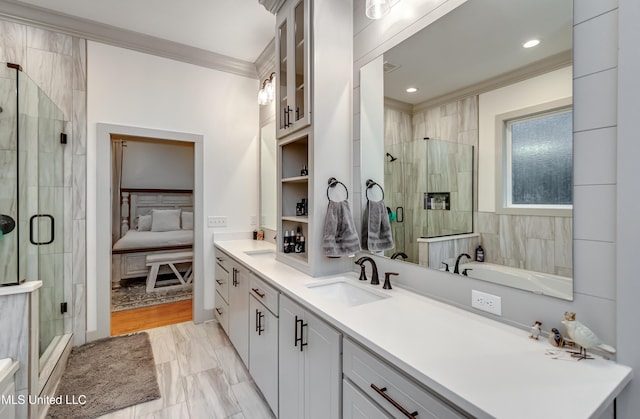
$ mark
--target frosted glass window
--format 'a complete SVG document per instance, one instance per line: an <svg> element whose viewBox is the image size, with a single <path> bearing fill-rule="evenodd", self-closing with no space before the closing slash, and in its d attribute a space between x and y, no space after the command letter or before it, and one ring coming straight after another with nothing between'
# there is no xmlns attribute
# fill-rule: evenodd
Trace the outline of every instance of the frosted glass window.
<svg viewBox="0 0 640 419"><path fill-rule="evenodd" d="M572 159L572 111L571 108L507 121L507 158L505 164L507 180L506 195L507 206L516 207L570 207L572 203Z"/></svg>

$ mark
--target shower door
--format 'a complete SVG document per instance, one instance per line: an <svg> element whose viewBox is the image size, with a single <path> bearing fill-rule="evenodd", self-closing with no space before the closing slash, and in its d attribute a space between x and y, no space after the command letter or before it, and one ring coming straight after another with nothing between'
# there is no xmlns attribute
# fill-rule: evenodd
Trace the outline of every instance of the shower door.
<svg viewBox="0 0 640 419"><path fill-rule="evenodd" d="M1 220L14 220L15 228L0 237L0 259L2 274L0 281L1 285L13 285L26 281L41 280L43 284L39 292L39 322L41 363L46 360L47 349L64 331L63 307L64 297L64 200L72 197L64 195L70 188L64 177L64 121L62 112L27 75L15 65L0 63L0 208Z"/></svg>

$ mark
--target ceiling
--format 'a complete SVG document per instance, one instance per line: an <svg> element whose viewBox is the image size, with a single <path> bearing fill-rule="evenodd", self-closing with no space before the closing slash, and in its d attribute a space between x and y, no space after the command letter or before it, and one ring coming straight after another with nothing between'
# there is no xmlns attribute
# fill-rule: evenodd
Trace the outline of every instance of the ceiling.
<svg viewBox="0 0 640 419"><path fill-rule="evenodd" d="M270 13L256 0L183 0L179 1L159 0L111 0L107 1L89 0L15 0L19 3L31 5L79 18L88 20L178 43L252 63L256 61L260 54L274 37L275 31L275 16Z"/></svg>
<svg viewBox="0 0 640 419"><path fill-rule="evenodd" d="M397 68L385 74L385 97L414 105L434 100L445 95L481 84L501 75L528 68L534 63L570 61L572 44L572 0L470 0L384 54L384 62ZM530 38L538 38L541 42L536 48L524 49L521 45ZM405 91L410 86L418 88L418 92L410 94ZM554 61L549 57L560 57Z"/></svg>

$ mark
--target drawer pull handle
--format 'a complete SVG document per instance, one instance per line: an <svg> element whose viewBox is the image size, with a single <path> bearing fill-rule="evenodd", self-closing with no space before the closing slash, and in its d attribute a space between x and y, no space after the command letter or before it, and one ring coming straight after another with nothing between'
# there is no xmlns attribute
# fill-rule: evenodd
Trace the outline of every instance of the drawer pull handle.
<svg viewBox="0 0 640 419"><path fill-rule="evenodd" d="M391 397L386 393L387 387L379 388L375 384L371 384L371 388L372 388L380 395L386 400L390 403L404 415L408 418L414 418L418 416L418 412L414 410L413 414L408 411Z"/></svg>
<svg viewBox="0 0 640 419"><path fill-rule="evenodd" d="M256 294L261 298L264 298L265 296L265 294L260 292L260 290L256 288L252 288L252 291Z"/></svg>
<svg viewBox="0 0 640 419"><path fill-rule="evenodd" d="M305 347L309 343L304 343L303 340L303 328L307 326L308 324L303 322L303 319L299 319L297 315L295 317L295 328L294 330L295 334L294 347L298 347L298 342L300 342L300 350L302 353L304 345ZM300 324L300 329L299 327L300 332L298 337L298 324Z"/></svg>
<svg viewBox="0 0 640 419"><path fill-rule="evenodd" d="M218 314L221 315L223 314L222 310L220 310L220 309L216 307L216 309L215 309Z"/></svg>
<svg viewBox="0 0 640 419"><path fill-rule="evenodd" d="M216 279L216 281L219 285L223 285L224 282L222 280L218 279Z"/></svg>

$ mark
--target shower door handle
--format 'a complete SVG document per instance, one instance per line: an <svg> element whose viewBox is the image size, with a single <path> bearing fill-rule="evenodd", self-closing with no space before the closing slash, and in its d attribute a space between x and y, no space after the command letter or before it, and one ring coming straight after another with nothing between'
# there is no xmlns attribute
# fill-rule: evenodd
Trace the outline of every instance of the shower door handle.
<svg viewBox="0 0 640 419"><path fill-rule="evenodd" d="M54 217L48 214L35 214L30 219L30 228L29 237L31 244L36 245L47 245L53 243L55 236L55 224ZM34 238L34 221L39 218L48 218L51 224L50 229L50 240L48 241L36 242Z"/></svg>

